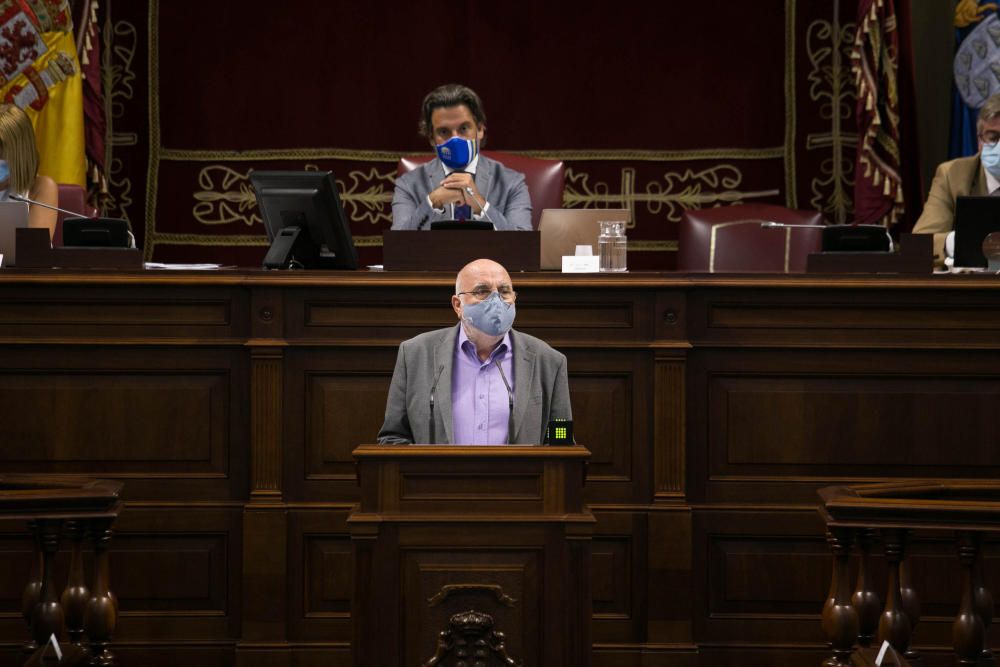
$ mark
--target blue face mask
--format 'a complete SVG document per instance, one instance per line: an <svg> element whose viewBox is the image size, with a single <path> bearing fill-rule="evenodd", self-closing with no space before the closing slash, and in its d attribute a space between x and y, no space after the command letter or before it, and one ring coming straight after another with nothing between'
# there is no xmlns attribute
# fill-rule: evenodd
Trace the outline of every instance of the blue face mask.
<svg viewBox="0 0 1000 667"><path fill-rule="evenodd" d="M0 201L7 200L8 196L9 182L10 175L9 166L6 160L0 159Z"/></svg>
<svg viewBox="0 0 1000 667"><path fill-rule="evenodd" d="M463 304L462 311L463 321L478 330L488 335L495 336L502 336L510 330L516 315L516 309L514 304L503 301L498 292L494 291L485 301Z"/></svg>
<svg viewBox="0 0 1000 667"><path fill-rule="evenodd" d="M983 145L980 156L980 160L989 173L1000 180L1000 143L992 146L985 144Z"/></svg>
<svg viewBox="0 0 1000 667"><path fill-rule="evenodd" d="M452 169L463 169L469 165L478 154L478 140L474 139L467 139L456 136L441 144L436 145L435 149L439 158L443 164Z"/></svg>

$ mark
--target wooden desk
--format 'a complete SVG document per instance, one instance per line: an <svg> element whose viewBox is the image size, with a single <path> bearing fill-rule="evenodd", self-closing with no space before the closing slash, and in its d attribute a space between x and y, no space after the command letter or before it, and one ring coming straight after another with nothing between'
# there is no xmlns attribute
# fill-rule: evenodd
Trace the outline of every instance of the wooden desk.
<svg viewBox="0 0 1000 667"><path fill-rule="evenodd" d="M592 450L584 496L596 519L591 558L594 665L648 663L672 665L721 664L738 658L764 664L817 664L827 655L818 615L829 585L829 555L814 493L823 486L904 478L1000 477L995 415L1000 407L1000 283L984 277L781 277L632 273L622 276L515 274L519 327L567 353L577 438ZM228 272L207 274L1 271L0 281L0 472L81 473L124 481L128 510L117 523L112 587L121 601L115 648L123 664L151 664L181 644L188 665L252 664L350 665L351 544L346 519L358 496L351 450L374 437L383 416L385 397L400 340L455 321L448 303L455 277L449 274ZM0 658L15 654L24 633L18 609L31 546L13 532L0 532L0 554L10 575L0 575ZM938 573L922 588L921 651L926 660L949 659L958 572ZM909 551L916 569L941 555L944 546L917 533ZM1000 573L987 542L986 579Z"/></svg>

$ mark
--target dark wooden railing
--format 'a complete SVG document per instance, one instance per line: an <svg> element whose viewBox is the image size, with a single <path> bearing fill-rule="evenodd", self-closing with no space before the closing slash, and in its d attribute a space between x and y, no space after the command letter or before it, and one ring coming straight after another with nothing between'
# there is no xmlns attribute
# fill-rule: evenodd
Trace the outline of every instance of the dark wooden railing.
<svg viewBox="0 0 1000 667"><path fill-rule="evenodd" d="M931 530L953 535L962 572L959 607L953 625L953 647L959 665L994 664L992 653L984 642L993 614L993 599L983 580L983 539L986 534L1000 532L1000 482L947 482L921 481L828 487L818 491L823 503L819 510L826 522L828 539L833 555L833 571L829 595L823 608L822 625L834 654L822 664L830 667L851 666L852 654L872 645L872 639L889 642L896 651L911 661L920 657L910 644L920 616L919 598L910 581L906 558L908 535L914 530ZM871 545L880 538L888 568L887 594L884 607L872 586L870 563ZM854 544L860 553L856 586L851 590L849 561Z"/></svg>
<svg viewBox="0 0 1000 667"><path fill-rule="evenodd" d="M109 551L113 524L121 509L121 483L69 476L15 475L0 475L0 520L25 520L34 537L35 549L31 572L22 597L22 611L30 629L30 638L24 649L30 656L26 664L38 663L53 633L62 645L64 656L61 665L96 665L107 667L117 664L110 642L118 619L118 602L109 588L110 572ZM71 560L67 584L60 595L54 573L54 561L63 537L71 543ZM84 572L83 551L87 540L92 545L94 556L94 572L89 586Z"/></svg>

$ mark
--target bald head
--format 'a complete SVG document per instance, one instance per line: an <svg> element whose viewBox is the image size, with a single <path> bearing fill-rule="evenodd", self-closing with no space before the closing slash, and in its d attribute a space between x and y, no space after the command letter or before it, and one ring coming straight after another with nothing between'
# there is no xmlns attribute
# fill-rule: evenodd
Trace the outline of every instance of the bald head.
<svg viewBox="0 0 1000 667"><path fill-rule="evenodd" d="M457 275L455 293L472 290L479 284L483 284L494 289L502 285L511 285L511 281L508 273L502 265L492 260L486 259L477 259L464 266Z"/></svg>

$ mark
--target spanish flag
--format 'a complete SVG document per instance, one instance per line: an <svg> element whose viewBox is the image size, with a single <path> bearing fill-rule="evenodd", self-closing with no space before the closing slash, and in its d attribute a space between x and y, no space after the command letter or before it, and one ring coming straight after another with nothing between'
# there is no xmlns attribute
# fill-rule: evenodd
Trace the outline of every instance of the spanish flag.
<svg viewBox="0 0 1000 667"><path fill-rule="evenodd" d="M39 173L53 178L57 183L74 184L86 187L86 169L82 79L73 30L71 11L67 0L16 0L0 3L0 100L17 105L25 111L33 123L40 157Z"/></svg>

